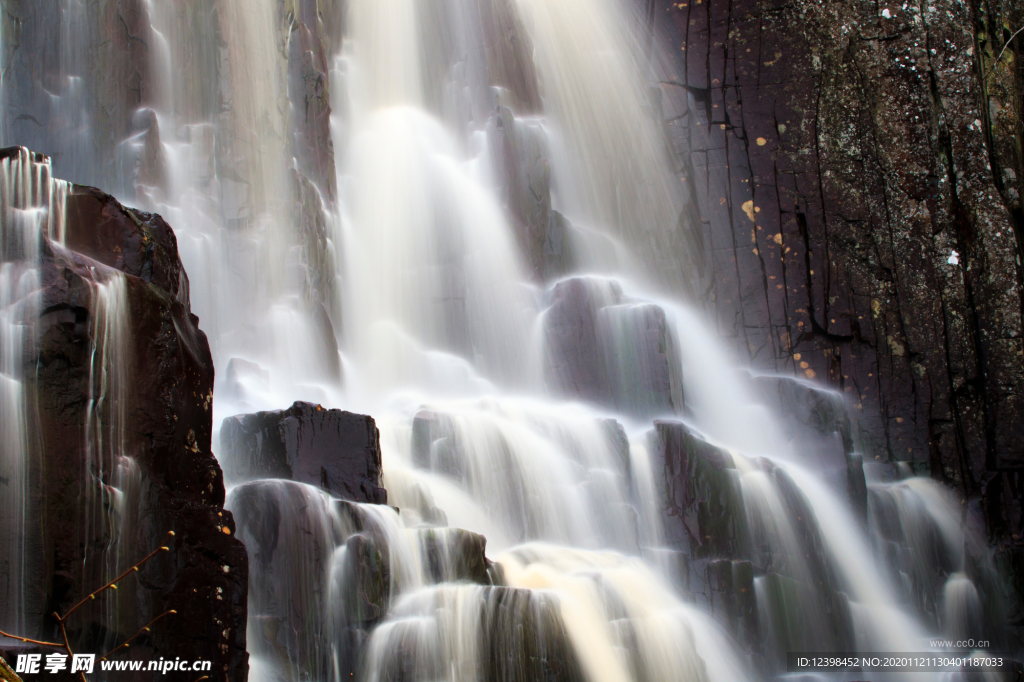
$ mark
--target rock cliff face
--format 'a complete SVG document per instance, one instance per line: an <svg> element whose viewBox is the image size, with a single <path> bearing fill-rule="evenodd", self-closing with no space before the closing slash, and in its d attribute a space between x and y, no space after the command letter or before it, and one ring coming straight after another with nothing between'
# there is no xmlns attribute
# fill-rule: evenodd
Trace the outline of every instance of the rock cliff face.
<svg viewBox="0 0 1024 682"><path fill-rule="evenodd" d="M103 593L66 623L75 652L105 652L166 611L175 610L133 644L134 659L178 657L213 661L212 679L243 680L248 666L245 645L247 559L244 546L234 538L234 520L223 507L225 493L220 469L210 449L214 369L206 339L189 307L188 281L178 257L174 232L159 216L130 210L99 190L75 185L68 198L65 246L43 239L40 263L41 303L36 347L25 355L28 397L36 404L30 431L36 434L29 465L31 507L28 553L40 569L29 599L28 623L33 632L51 641L60 636L51 614L60 613L162 544L169 547L112 592ZM18 150L2 150L4 159Z"/></svg>
<svg viewBox="0 0 1024 682"><path fill-rule="evenodd" d="M683 222L705 255L704 290L721 334L757 367L819 380L846 394L857 418L854 438L866 458L910 463L914 470L946 481L983 513L993 542L1016 544L1022 535L1021 484L1024 467L1024 353L1020 256L1024 229L1020 200L1024 45L1009 36L1024 23L1024 10L1010 2L939 0L909 4L839 0L795 3L711 0L643 2L652 30L669 45L669 55L658 63L658 98L677 167L691 199Z"/></svg>

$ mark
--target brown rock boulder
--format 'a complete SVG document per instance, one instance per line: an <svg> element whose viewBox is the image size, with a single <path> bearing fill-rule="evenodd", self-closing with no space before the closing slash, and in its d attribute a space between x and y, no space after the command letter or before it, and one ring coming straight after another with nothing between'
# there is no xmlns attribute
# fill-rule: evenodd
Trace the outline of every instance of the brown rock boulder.
<svg viewBox="0 0 1024 682"><path fill-rule="evenodd" d="M284 478L315 486L342 498L359 502L386 504L387 495L381 483L382 470L379 434L372 417L296 401L289 409L233 416L223 420L220 436L224 462L229 476L235 479Z"/></svg>

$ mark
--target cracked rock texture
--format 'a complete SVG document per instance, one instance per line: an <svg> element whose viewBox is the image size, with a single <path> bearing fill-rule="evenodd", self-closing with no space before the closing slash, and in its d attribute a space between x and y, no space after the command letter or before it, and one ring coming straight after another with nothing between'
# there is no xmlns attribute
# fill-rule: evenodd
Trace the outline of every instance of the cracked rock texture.
<svg viewBox="0 0 1024 682"><path fill-rule="evenodd" d="M705 252L704 295L721 334L757 368L816 379L847 395L856 419L854 439L867 460L909 463L916 472L944 480L983 511L993 543L1016 543L1021 536L1021 486L1024 475L1024 350L1022 339L1021 249L1024 225L1019 196L1022 173L1022 47L1017 37L995 61L1013 32L1024 23L1024 7L999 0L933 0L905 4L892 1L655 0L644 3L653 32L667 44L667 59L656 61L656 92L676 165L690 198L685 223Z"/></svg>

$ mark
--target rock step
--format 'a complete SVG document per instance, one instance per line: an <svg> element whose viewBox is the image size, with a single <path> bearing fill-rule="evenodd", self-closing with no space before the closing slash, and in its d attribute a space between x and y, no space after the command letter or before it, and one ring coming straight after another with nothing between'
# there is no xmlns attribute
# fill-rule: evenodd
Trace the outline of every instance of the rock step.
<svg viewBox="0 0 1024 682"><path fill-rule="evenodd" d="M372 417L297 401L289 409L231 416L223 421L220 434L221 456L226 475L232 480L241 481L269 478L282 478L312 485L340 498L362 503L387 504L387 493L382 484L382 465L378 430Z"/></svg>

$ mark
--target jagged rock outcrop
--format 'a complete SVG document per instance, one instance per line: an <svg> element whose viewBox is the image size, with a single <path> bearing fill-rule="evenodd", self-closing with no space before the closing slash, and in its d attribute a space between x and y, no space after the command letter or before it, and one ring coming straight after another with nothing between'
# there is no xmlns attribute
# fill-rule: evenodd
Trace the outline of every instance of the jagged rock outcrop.
<svg viewBox="0 0 1024 682"><path fill-rule="evenodd" d="M549 680L553 682L580 682L588 678L563 624L559 604L556 599L542 592L498 586L485 589L482 605L482 640L486 643L483 679L492 682L507 680ZM517 637L508 637L509 632L523 633Z"/></svg>
<svg viewBox="0 0 1024 682"><path fill-rule="evenodd" d="M1021 254L1024 232L1020 195L1024 175L1020 102L1024 83L1021 36L1007 42L1024 21L1020 5L1003 1L862 4L845 0L789 3L652 1L643 3L658 37L667 42L666 58L657 64L659 99L676 164L691 199L682 224L696 236L711 267L703 282L721 334L758 368L815 378L846 395L856 414L856 440L870 459L908 462L916 472L945 480L965 498L981 499L991 541L1018 546L1024 536L1024 325L1022 321ZM1020 604L1019 579L1006 579L1012 601Z"/></svg>
<svg viewBox="0 0 1024 682"><path fill-rule="evenodd" d="M210 449L214 369L206 338L189 308L188 281L178 257L174 232L159 216L130 210L99 190L74 185L67 199L65 246L42 238L39 268L41 295L35 345L25 355L31 433L38 434L29 448L30 496L28 555L40 559L30 587L28 622L33 634L52 640L61 638L51 613L61 612L164 543L171 551L157 555L115 592L104 592L74 615L66 625L73 650L104 653L165 611L175 609L131 645L137 659L180 658L212 660L211 680L243 679L247 670L245 643L247 561L243 545L234 537L234 520L223 508L224 488L220 469ZM18 149L5 149L0 157L17 156ZM147 679L144 673L126 679Z"/></svg>
<svg viewBox="0 0 1024 682"><path fill-rule="evenodd" d="M589 678L565 627L558 598L546 591L496 586L475 589L461 615L480 624L474 634L480 656L473 663L474 678L486 682L581 682ZM399 680L415 679L421 675L431 679L442 678L452 665L445 657L439 657L423 637L420 629L400 625L374 635L385 639L377 653L374 662L379 668L382 677ZM440 598L426 617L449 623L451 615L445 612L452 606ZM471 616L470 606L477 612Z"/></svg>
<svg viewBox="0 0 1024 682"><path fill-rule="evenodd" d="M382 470L379 434L372 417L331 409L305 402L295 402L289 409L234 416L223 420L220 434L222 454L228 476L237 480L248 480L260 478L284 478L312 485L344 499L384 505L388 497L381 483Z"/></svg>
<svg viewBox="0 0 1024 682"><path fill-rule="evenodd" d="M797 650L839 650L854 645L852 623L847 596L836 586L843 584L833 574L832 561L810 503L785 470L762 458L747 460L741 473L730 453L709 443L682 422L656 420L649 438L668 545L684 553L682 585L695 602L706 609L756 661L767 663L776 670L784 670L785 661L776 659L778 652ZM762 576L763 601L754 592L754 575Z"/></svg>
<svg viewBox="0 0 1024 682"><path fill-rule="evenodd" d="M551 208L551 171L548 151L544 133L537 121L519 121L508 107L499 107L488 127L491 146L495 151L495 172L500 181L501 198L512 221L520 252L524 255L529 273L534 280L543 282L560 273L557 260L549 257L554 254L556 244L561 245L556 235L552 241L552 221L556 220Z"/></svg>

